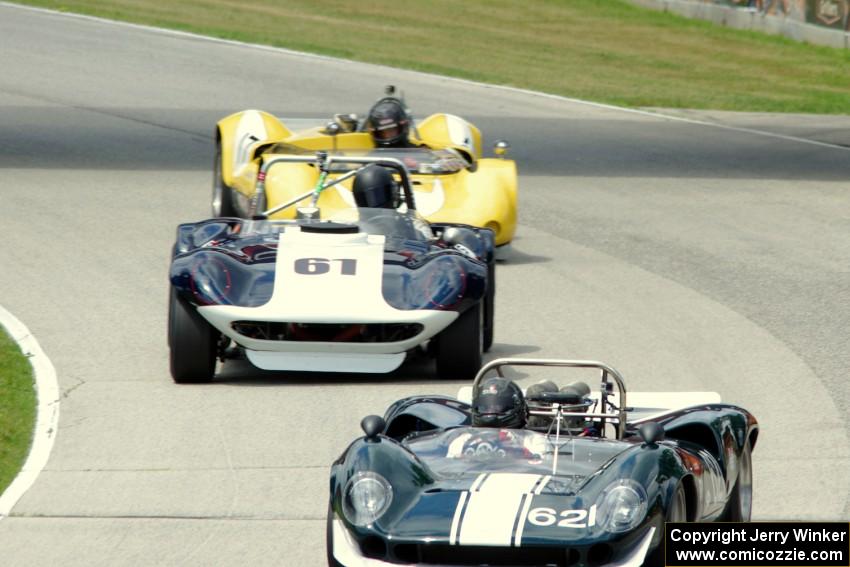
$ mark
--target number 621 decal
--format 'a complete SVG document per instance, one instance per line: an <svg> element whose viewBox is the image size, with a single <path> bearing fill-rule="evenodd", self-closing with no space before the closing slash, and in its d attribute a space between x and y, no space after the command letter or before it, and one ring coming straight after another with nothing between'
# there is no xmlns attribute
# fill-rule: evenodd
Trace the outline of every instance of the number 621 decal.
<svg viewBox="0 0 850 567"><path fill-rule="evenodd" d="M322 258L299 258L294 261L294 271L299 274L306 275L321 275L330 273L334 269L338 267L340 275L355 275L357 267L357 259L341 258L334 259ZM333 263L339 262L338 266Z"/></svg>
<svg viewBox="0 0 850 567"><path fill-rule="evenodd" d="M597 507L595 504L588 510L580 509L556 511L555 509L546 507L539 507L530 510L527 518L530 523L539 526L551 526L557 523L557 527L570 528L582 528L594 526L596 523L596 517Z"/></svg>

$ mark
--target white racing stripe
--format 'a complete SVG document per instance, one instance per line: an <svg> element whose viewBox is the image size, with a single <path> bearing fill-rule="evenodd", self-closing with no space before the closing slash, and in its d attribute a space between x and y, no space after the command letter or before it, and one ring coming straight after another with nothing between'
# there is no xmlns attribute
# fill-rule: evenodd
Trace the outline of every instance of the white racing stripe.
<svg viewBox="0 0 850 567"><path fill-rule="evenodd" d="M414 188L414 199L417 211L423 216L427 217L437 212L442 209L445 203L445 192L442 184L440 178L435 178L432 184L431 191L416 191Z"/></svg>
<svg viewBox="0 0 850 567"><path fill-rule="evenodd" d="M522 523L527 514L532 492L541 480L541 475L531 474L498 474L480 475L469 490L463 493L458 504L453 521L450 543L464 545L479 545L510 546L516 529L518 516L522 516Z"/></svg>
<svg viewBox="0 0 850 567"><path fill-rule="evenodd" d="M340 234L304 233L299 230L286 230L280 233L276 266L274 293L271 302L285 304L287 313L301 311L315 312L315 305L304 306L306 298L323 297L323 309L331 313L351 312L350 302L367 303L374 308L387 307L382 293L384 250L384 237L362 234Z"/></svg>
<svg viewBox="0 0 850 567"><path fill-rule="evenodd" d="M450 114L444 114L450 139L455 146L460 146L465 148L473 155L477 155L477 148L474 147L471 130L467 121L457 116Z"/></svg>
<svg viewBox="0 0 850 567"><path fill-rule="evenodd" d="M531 492L540 480L541 475L520 473L515 474L509 473L497 473L495 474L490 474L479 489L479 492L485 492L493 494L506 493L516 493L521 494Z"/></svg>
<svg viewBox="0 0 850 567"><path fill-rule="evenodd" d="M537 487L534 491L534 494L537 495L541 494L544 489L548 483L551 479L551 475L545 475L541 480Z"/></svg>
<svg viewBox="0 0 850 567"><path fill-rule="evenodd" d="M453 545L457 543L457 537L458 529L465 506L469 495L468 491L462 492L453 518L450 535L450 544Z"/></svg>
<svg viewBox="0 0 850 567"><path fill-rule="evenodd" d="M521 546L523 531L533 498L533 494L526 494L524 500L524 501L518 520L513 542L513 546L517 547ZM536 495L540 493L535 491Z"/></svg>
<svg viewBox="0 0 850 567"><path fill-rule="evenodd" d="M257 140L266 140L268 136L262 117L259 112L252 110L246 110L242 115L237 126L235 137L235 145L232 156L231 173L234 174L244 165L250 161L250 148Z"/></svg>
<svg viewBox="0 0 850 567"><path fill-rule="evenodd" d="M478 476L478 477L475 482L471 485L470 490L470 492L476 492L479 488L481 484L488 475L488 473L483 473Z"/></svg>

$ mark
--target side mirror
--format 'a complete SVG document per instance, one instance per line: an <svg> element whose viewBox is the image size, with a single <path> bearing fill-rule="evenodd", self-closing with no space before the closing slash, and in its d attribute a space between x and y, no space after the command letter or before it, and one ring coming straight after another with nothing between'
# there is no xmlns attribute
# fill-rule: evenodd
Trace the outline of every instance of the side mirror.
<svg viewBox="0 0 850 567"><path fill-rule="evenodd" d="M442 240L452 245L464 242L464 233L456 227L446 227L440 236Z"/></svg>
<svg viewBox="0 0 850 567"><path fill-rule="evenodd" d="M640 426L639 430L639 434L646 445L651 447L655 447L659 441L663 440L665 436L665 432L663 426L655 422L649 422Z"/></svg>
<svg viewBox="0 0 850 567"><path fill-rule="evenodd" d="M511 145L505 140L497 140L494 144L494 151L495 155L503 159L506 157L507 152Z"/></svg>
<svg viewBox="0 0 850 567"><path fill-rule="evenodd" d="M363 418L360 425L368 441L374 442L378 437L386 428L386 423L382 417L375 415L370 415Z"/></svg>
<svg viewBox="0 0 850 567"><path fill-rule="evenodd" d="M445 228L440 236L441 240L450 245L456 250L462 253L479 259L482 255L480 240L471 230L450 226Z"/></svg>
<svg viewBox="0 0 850 567"><path fill-rule="evenodd" d="M334 114L334 121L339 127L341 132L355 132L358 124L358 118L357 114L352 113L348 114Z"/></svg>
<svg viewBox="0 0 850 567"><path fill-rule="evenodd" d="M340 133L341 128L339 124L335 121L331 121L326 124L325 129L326 134L331 136L335 136Z"/></svg>

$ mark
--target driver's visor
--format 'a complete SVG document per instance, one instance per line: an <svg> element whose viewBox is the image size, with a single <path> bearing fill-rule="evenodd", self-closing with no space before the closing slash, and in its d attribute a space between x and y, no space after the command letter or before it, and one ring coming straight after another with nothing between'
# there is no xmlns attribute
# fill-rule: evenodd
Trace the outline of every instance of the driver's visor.
<svg viewBox="0 0 850 567"><path fill-rule="evenodd" d="M385 140L393 139L399 135L401 131L400 127L397 123L393 123L385 126L381 126L374 128L372 134L376 139Z"/></svg>

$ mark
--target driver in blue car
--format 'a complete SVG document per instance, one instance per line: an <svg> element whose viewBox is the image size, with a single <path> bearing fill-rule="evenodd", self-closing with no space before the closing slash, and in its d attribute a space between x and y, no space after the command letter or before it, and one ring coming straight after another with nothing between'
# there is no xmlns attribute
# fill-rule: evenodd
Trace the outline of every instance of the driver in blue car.
<svg viewBox="0 0 850 567"><path fill-rule="evenodd" d="M391 172L387 168L374 164L367 166L355 176L352 188L354 200L360 212L360 222L377 233L409 239L427 241L434 238L428 223L418 215L396 212L402 203L399 187ZM389 211L382 212L382 208Z"/></svg>
<svg viewBox="0 0 850 567"><path fill-rule="evenodd" d="M356 175L353 184L352 191L356 205L362 208L380 208L395 209L400 205L400 201L398 185L388 169L377 165L369 165Z"/></svg>
<svg viewBox="0 0 850 567"><path fill-rule="evenodd" d="M492 431L482 430L474 430L460 435L449 444L446 457L453 458L489 456L500 457L517 457L531 461L539 461L546 448L529 442L535 440L535 436L523 435L528 416L527 403L520 387L513 381L498 377L493 377L485 380L473 394L471 413L473 428L492 428Z"/></svg>

